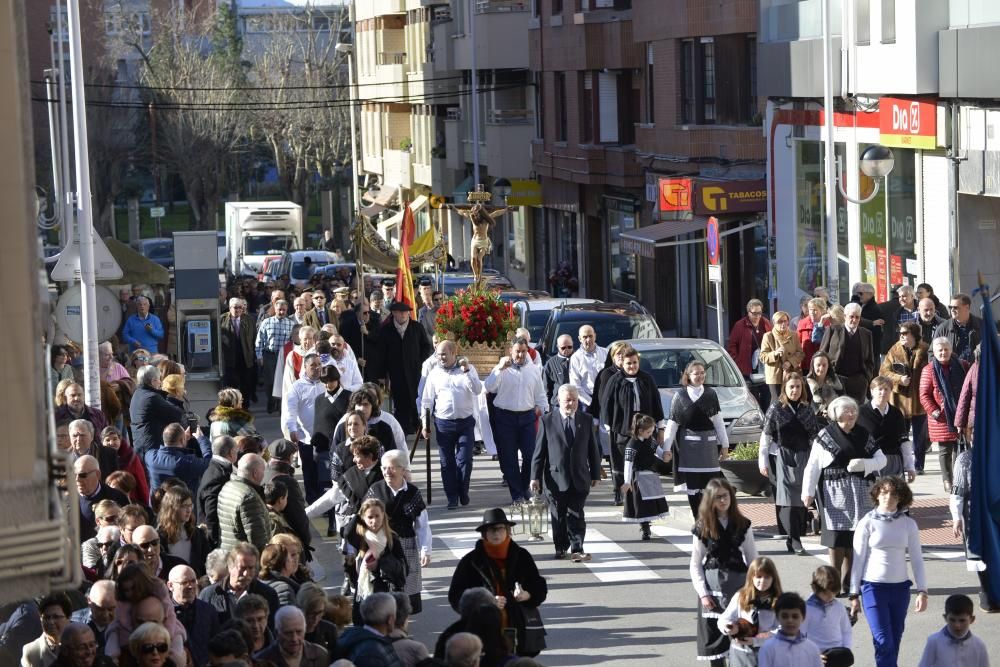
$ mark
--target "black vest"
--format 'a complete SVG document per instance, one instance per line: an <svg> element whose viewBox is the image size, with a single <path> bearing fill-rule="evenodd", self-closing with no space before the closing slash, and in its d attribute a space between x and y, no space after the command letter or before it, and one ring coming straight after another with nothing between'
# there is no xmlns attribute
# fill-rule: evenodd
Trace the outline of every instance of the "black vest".
<svg viewBox="0 0 1000 667"><path fill-rule="evenodd" d="M346 389L339 393L335 401L331 403L328 392L322 394L315 399L314 408L314 420L311 443L317 452L329 451L335 428L339 421L347 411L350 394Z"/></svg>

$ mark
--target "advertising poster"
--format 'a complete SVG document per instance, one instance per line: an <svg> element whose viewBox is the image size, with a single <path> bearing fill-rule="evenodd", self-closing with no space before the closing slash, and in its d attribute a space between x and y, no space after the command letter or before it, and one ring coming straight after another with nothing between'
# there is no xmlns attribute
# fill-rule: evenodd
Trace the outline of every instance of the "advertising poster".
<svg viewBox="0 0 1000 667"><path fill-rule="evenodd" d="M902 258L898 255L890 255L890 268L889 272L891 285L901 285L905 282L904 278L903 263Z"/></svg>
<svg viewBox="0 0 1000 667"><path fill-rule="evenodd" d="M877 264L877 281L875 282L877 302L881 303L888 300L888 254L886 246L876 246Z"/></svg>

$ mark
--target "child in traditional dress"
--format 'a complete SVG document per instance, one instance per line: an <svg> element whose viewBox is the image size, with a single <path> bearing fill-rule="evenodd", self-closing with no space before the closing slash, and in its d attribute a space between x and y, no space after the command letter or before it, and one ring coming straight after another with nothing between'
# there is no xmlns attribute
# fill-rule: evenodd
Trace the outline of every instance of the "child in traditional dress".
<svg viewBox="0 0 1000 667"><path fill-rule="evenodd" d="M757 655L762 644L770 638L777 625L773 609L777 598L782 592L780 581L774 561L766 557L758 557L751 562L747 572L745 584L731 600L725 611L718 620L719 629L730 637L730 650L728 667L757 667L758 662Z"/></svg>
<svg viewBox="0 0 1000 667"><path fill-rule="evenodd" d="M659 475L670 475L670 468L666 463L672 458L669 449L666 450L652 438L657 424L652 417L637 412L632 419L632 437L627 444L624 453L624 482L621 487L622 494L624 498L623 521L640 523L642 541L647 541L651 538L650 529L650 522L658 518L668 516L668 505Z"/></svg>
<svg viewBox="0 0 1000 667"><path fill-rule="evenodd" d="M776 602L774 608L779 627L778 631L762 647L758 656L758 667L823 667L822 658L816 645L801 633L801 627L806 617L806 603L797 593L782 593Z"/></svg>
<svg viewBox="0 0 1000 667"><path fill-rule="evenodd" d="M979 637L973 636L969 628L975 620L973 601L967 595L955 594L946 599L944 617L947 625L941 630L928 637L923 654L918 667L949 667L955 665L966 667L989 667L988 651L985 644Z"/></svg>
<svg viewBox="0 0 1000 667"><path fill-rule="evenodd" d="M701 504L702 493L710 479L722 476L720 461L728 457L729 442L718 396L713 388L705 386L706 366L700 361L692 361L686 367L681 378L681 383L684 388L672 397L664 444L674 443L674 490L686 492L693 513L697 513Z"/></svg>
<svg viewBox="0 0 1000 667"><path fill-rule="evenodd" d="M738 509L734 488L723 478L714 478L707 483L698 513L698 518L692 530L694 536L690 565L690 573L694 587L699 597L698 614L698 660L711 662L712 667L722 667L729 652L730 638L721 632L718 625L718 619L745 582L748 566L758 555L749 521Z"/></svg>

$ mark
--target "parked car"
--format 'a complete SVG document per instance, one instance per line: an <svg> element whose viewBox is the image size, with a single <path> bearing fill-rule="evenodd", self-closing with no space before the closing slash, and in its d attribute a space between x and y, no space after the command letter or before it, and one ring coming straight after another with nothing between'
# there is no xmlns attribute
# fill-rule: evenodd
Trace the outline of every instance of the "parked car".
<svg viewBox="0 0 1000 667"><path fill-rule="evenodd" d="M660 329L653 315L643 306L637 302L633 301L629 303L585 303L558 305L551 309L549 318L538 340L537 348L546 359L556 353L556 339L563 334L570 334L576 343L578 337L578 331L581 326L589 324L595 329L598 345L605 347L615 341L642 338L658 338L662 336Z"/></svg>
<svg viewBox="0 0 1000 667"><path fill-rule="evenodd" d="M159 237L161 238L149 238L136 240L131 243L132 248L148 259L168 269L172 269L174 265L174 244L172 238Z"/></svg>
<svg viewBox="0 0 1000 667"><path fill-rule="evenodd" d="M269 268L273 275L278 276L288 274L291 284L299 287L303 287L308 284L314 272L320 268L334 262L334 256L332 252L317 250L296 250L285 253L278 262L276 267L272 264ZM305 262L308 257L309 262Z"/></svg>
<svg viewBox="0 0 1000 667"><path fill-rule="evenodd" d="M546 298L524 299L515 302L514 307L521 327L527 328L531 336L532 344L537 347L550 314L553 309L563 305L600 303L599 300L584 298L555 298L550 297Z"/></svg>
<svg viewBox="0 0 1000 667"><path fill-rule="evenodd" d="M474 279L473 273L455 272L445 272L442 276L441 289L447 296L452 296L460 290L468 289ZM495 270L486 269L483 273L489 288L497 289L502 291L507 290L514 289L513 283L507 278Z"/></svg>
<svg viewBox="0 0 1000 667"><path fill-rule="evenodd" d="M683 389L679 381L685 367L692 361L700 361L705 365L706 373L705 385L712 387L718 395L723 419L725 423L731 445L740 442L759 442L763 421L763 415L756 400L749 390L735 363L725 349L713 341L705 339L679 338L643 338L626 341L640 353L640 368L652 375L659 390L664 414L668 414L673 396Z"/></svg>
<svg viewBox="0 0 1000 667"><path fill-rule="evenodd" d="M356 264L352 262L346 262L342 263L332 263L324 266L315 273L322 274L331 278L344 281L345 284L352 285L354 281L357 268Z"/></svg>
<svg viewBox="0 0 1000 667"><path fill-rule="evenodd" d="M499 292L499 298L504 302L509 304L521 301L532 301L542 299L547 299L551 298L551 294L543 290L533 290L507 289Z"/></svg>

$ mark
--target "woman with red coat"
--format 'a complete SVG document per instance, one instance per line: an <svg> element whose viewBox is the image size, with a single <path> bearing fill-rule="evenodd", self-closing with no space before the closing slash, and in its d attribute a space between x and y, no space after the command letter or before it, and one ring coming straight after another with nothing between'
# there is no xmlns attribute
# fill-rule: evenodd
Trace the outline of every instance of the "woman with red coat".
<svg viewBox="0 0 1000 667"><path fill-rule="evenodd" d="M118 457L118 469L132 474L136 481L136 488L128 494L131 501L146 505L149 501L149 488L144 467L127 440L122 435L115 426L107 426L100 434L101 444L117 451Z"/></svg>
<svg viewBox="0 0 1000 667"><path fill-rule="evenodd" d="M946 336L933 339L932 346L933 360L922 369L920 384L920 402L927 414L927 423L929 440L938 444L940 464L945 493L951 493L953 463L959 435L955 422L958 404L966 375L966 364L952 355L952 343Z"/></svg>
<svg viewBox="0 0 1000 667"><path fill-rule="evenodd" d="M731 331L727 345L727 350L736 363L762 410L766 412L770 402L770 391L764 383L764 365L760 358L760 349L764 334L772 330L770 321L763 314L763 303L758 299L752 299L746 304L747 316L737 321ZM754 383L750 376L760 374L759 382Z"/></svg>
<svg viewBox="0 0 1000 667"><path fill-rule="evenodd" d="M827 310L825 299L813 298L807 304L808 316L801 318L796 326L796 330L804 355L801 365L803 373L808 373L811 368L810 364L812 357L819 349L825 330L832 322Z"/></svg>

